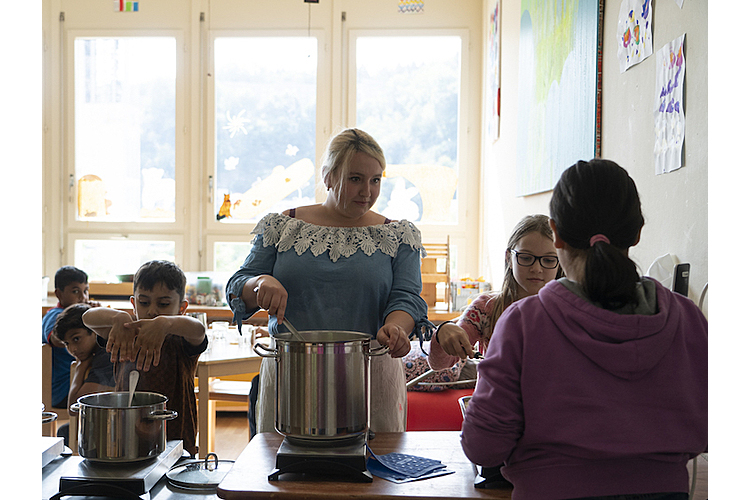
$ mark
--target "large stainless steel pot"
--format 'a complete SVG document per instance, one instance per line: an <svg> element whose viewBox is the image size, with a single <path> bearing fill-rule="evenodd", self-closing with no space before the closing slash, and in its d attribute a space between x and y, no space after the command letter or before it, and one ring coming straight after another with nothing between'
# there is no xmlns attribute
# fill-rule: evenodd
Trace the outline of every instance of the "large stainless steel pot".
<svg viewBox="0 0 750 500"><path fill-rule="evenodd" d="M296 340L289 332L274 335L276 349L271 349L257 342L254 346L255 352L263 357L273 357L276 361L276 401L275 424L276 430L294 440L312 441L348 439L366 433L369 427L370 380L370 357L385 354L388 350L387 345L370 350L371 336L363 333L342 331L302 331L303 341Z"/></svg>
<svg viewBox="0 0 750 500"><path fill-rule="evenodd" d="M92 461L109 462L132 462L154 458L166 449L166 420L177 418L177 412L166 409L167 397L158 393L144 392L135 392L131 406L128 406L129 392L107 392L84 396L71 406L71 410L79 412L78 437L78 447L79 455Z"/></svg>

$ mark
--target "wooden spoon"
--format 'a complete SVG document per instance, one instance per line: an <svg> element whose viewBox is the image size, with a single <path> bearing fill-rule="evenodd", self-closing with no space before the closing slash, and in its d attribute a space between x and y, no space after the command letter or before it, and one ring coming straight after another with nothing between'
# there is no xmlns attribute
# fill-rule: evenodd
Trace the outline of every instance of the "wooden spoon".
<svg viewBox="0 0 750 500"><path fill-rule="evenodd" d="M129 374L129 393L128 406L131 406L134 394L139 378L139 372L136 370L132 370Z"/></svg>

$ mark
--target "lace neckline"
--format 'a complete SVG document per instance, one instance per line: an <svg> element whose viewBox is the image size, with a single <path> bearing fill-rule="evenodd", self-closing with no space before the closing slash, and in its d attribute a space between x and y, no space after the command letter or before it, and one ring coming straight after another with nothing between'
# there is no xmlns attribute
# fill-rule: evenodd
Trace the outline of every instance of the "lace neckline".
<svg viewBox="0 0 750 500"><path fill-rule="evenodd" d="M309 249L315 257L327 252L334 263L341 257L349 257L360 250L370 257L377 250L391 257L395 257L400 244L408 244L412 249L419 250L424 256L424 250L421 243L421 234L414 224L406 220L395 221L385 224L360 227L346 227L320 226L281 214L276 213L266 215L256 226L252 233L262 238L264 247L274 245L280 253L293 249L299 256Z"/></svg>

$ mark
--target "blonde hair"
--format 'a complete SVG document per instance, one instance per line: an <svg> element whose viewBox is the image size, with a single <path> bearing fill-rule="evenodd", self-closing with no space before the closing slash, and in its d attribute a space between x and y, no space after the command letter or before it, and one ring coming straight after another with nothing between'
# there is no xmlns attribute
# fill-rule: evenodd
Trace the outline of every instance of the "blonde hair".
<svg viewBox="0 0 750 500"><path fill-rule="evenodd" d="M332 138L329 142L321 162L321 174L324 185L339 192L343 180L349 172L352 159L357 152L361 152L370 156L379 162L384 171L386 162L381 146L367 133L357 128L350 128L342 131Z"/></svg>
<svg viewBox="0 0 750 500"><path fill-rule="evenodd" d="M537 214L524 217L515 227L508 241L505 253L505 270L503 282L501 289L490 294L495 300L491 317L491 324L493 328L503 311L519 298L519 286L513 274L512 265L509 255L509 250L512 250L520 241L525 236L531 233L537 232L553 241L553 233L549 224L549 217L541 214ZM558 265L558 269L556 279L562 277L562 267Z"/></svg>

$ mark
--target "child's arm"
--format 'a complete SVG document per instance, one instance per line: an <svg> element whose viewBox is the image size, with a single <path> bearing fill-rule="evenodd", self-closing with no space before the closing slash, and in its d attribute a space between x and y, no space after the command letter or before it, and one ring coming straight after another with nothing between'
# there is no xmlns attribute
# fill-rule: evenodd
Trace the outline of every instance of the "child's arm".
<svg viewBox="0 0 750 500"><path fill-rule="evenodd" d="M127 312L107 307L96 307L85 311L82 317L84 324L102 338L108 339L111 329L117 324L121 325L129 322L133 319Z"/></svg>
<svg viewBox="0 0 750 500"><path fill-rule="evenodd" d="M137 351L133 351L135 341L138 331L134 328L128 326L132 319L129 313L115 309L103 307L89 309L83 313L82 319L85 325L101 337L107 339L106 351L111 353L111 362L131 360Z"/></svg>
<svg viewBox="0 0 750 500"><path fill-rule="evenodd" d="M205 337L205 328L201 322L193 317L181 315L164 315L149 319L140 320L128 323L125 326L138 332L134 343L132 361L136 361L136 369L148 371L149 367L158 365L161 357L161 348L167 335L173 335L182 337L192 345L198 345L202 343Z"/></svg>
<svg viewBox="0 0 750 500"><path fill-rule="evenodd" d="M112 387L107 386L92 382L85 382L86 376L92 364L93 357L90 357L83 361L74 361L72 369L73 371L68 398L68 407L70 415L77 415L77 413L71 412L69 408L74 403L81 397L90 394L111 391Z"/></svg>

